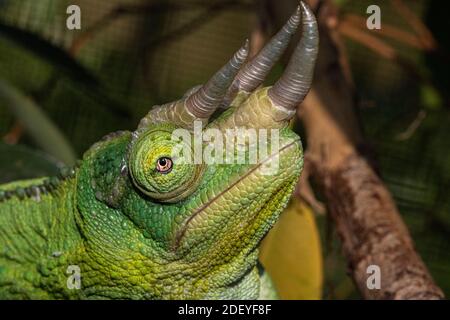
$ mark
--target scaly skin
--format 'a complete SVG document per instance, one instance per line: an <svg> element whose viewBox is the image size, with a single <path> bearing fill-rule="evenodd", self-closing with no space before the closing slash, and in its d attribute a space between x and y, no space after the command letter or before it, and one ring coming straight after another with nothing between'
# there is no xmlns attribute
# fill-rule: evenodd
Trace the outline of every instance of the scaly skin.
<svg viewBox="0 0 450 320"><path fill-rule="evenodd" d="M79 256L83 249L81 237L77 230L74 213L75 209L74 201L75 189L74 179L57 182L58 186L50 193L40 193L39 199L21 195L21 190L30 186L42 185L42 181L38 180L25 181L1 186L0 190L16 190L9 200L0 201L0 298L22 299L26 298L41 299L67 297L70 292L64 293L64 287L56 288L54 283L64 283L67 278L65 271L68 265L74 260L72 256ZM62 252L61 256L57 257Z"/></svg>
<svg viewBox="0 0 450 320"><path fill-rule="evenodd" d="M120 132L109 135L89 149L76 167L63 171L59 177L17 182L0 186L0 298L5 299L235 299L274 298L276 294L268 277L258 263L258 245L288 202L302 169L303 161L302 149L299 137L289 129L289 121L295 112L295 107L304 97L307 88L301 88L302 95L295 93L299 85L309 86L315 59L313 48L317 45L315 20L308 8L302 4L305 41L298 46L296 59L305 55L306 63L297 75L296 66L288 67L288 76L281 81L291 94L286 105L278 95L280 86L247 92L260 84L250 77L257 72L268 73L267 60L262 59L266 66L253 72L250 64L244 76L237 74L248 52L246 45L203 87L192 90L180 101L152 109L135 132ZM174 131L181 128L192 130L195 119L207 125L202 130L215 129L225 134L229 128L266 129L279 130L279 152L260 159L258 163L228 164L184 164L174 161L169 170L162 170L160 159L170 159L175 143L171 138ZM68 286L68 266L78 266L81 273L81 289ZM226 92L235 77L234 90L227 92L227 99L233 98L230 108L210 122L211 116L223 102ZM300 20L300 7L290 20L283 32L293 33ZM264 175L263 168L277 160L279 164L277 174ZM245 91L234 93L239 86L241 77L247 77ZM270 139L268 149L274 147L275 140ZM276 50L284 49L277 40ZM273 49L269 48L262 51L263 55Z"/></svg>

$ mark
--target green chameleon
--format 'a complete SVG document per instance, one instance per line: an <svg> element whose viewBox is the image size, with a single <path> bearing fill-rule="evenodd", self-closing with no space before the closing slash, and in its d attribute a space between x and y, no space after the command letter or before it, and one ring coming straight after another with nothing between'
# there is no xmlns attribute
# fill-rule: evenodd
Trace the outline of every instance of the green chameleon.
<svg viewBox="0 0 450 320"><path fill-rule="evenodd" d="M152 108L133 133L125 131L110 134L89 149L75 167L65 169L56 177L14 182L0 186L0 299L239 299L276 298L276 293L270 279L258 262L258 246L264 236L274 224L289 200L302 169L303 157L300 139L289 127L289 123L296 113L296 107L305 97L310 87L318 48L318 30L314 14L302 2L287 23L256 56L247 62L248 41L219 72L214 75L205 85L191 89L181 100ZM279 130L278 151L255 163L188 163L172 157L174 149L181 143L173 139L173 133L180 128L192 133L195 124L200 122L202 130L215 129L223 133L232 128L246 128ZM283 75L272 87L258 88L287 46L301 23L302 37ZM277 158L278 170L276 174L264 174L263 167ZM186 141L182 145L189 148L194 147Z"/></svg>

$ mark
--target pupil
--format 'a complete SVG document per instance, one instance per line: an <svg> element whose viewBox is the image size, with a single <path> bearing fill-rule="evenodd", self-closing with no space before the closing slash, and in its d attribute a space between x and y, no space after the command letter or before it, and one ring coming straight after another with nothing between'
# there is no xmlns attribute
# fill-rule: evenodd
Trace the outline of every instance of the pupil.
<svg viewBox="0 0 450 320"><path fill-rule="evenodd" d="M167 159L164 158L160 159L160 164L161 166L165 166L166 164L166 160Z"/></svg>

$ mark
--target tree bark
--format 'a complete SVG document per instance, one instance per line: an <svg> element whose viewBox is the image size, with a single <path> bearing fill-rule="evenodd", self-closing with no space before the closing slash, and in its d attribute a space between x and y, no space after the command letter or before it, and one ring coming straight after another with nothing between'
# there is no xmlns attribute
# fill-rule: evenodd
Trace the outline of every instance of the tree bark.
<svg viewBox="0 0 450 320"><path fill-rule="evenodd" d="M347 157L333 170L321 169L315 170L315 175L321 183L327 202L328 212L331 216L342 242L342 247L348 262L350 274L363 297L370 299L437 299L444 298L441 290L435 285L424 264L414 248L412 241L406 228L388 191L364 158L355 153ZM369 276L373 273L368 266L375 266L379 267L381 281L379 289L371 288Z"/></svg>

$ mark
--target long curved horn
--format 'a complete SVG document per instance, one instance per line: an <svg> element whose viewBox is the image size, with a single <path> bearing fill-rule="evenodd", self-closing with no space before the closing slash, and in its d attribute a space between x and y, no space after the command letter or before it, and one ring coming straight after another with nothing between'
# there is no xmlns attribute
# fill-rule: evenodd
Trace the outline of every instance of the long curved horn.
<svg viewBox="0 0 450 320"><path fill-rule="evenodd" d="M258 54L241 69L230 87L224 99L223 107L227 107L235 97L238 91L241 90L247 93L250 93L263 83L265 79L274 65L279 59L286 49L293 35L296 31L301 21L301 9L299 5L294 13L280 31L274 36L271 39Z"/></svg>
<svg viewBox="0 0 450 320"><path fill-rule="evenodd" d="M234 78L247 58L249 51L249 43L247 39L244 45L224 67L219 71L203 86L196 92L186 99L186 108L194 115L199 118L209 118L219 106L223 99Z"/></svg>
<svg viewBox="0 0 450 320"><path fill-rule="evenodd" d="M221 68L207 83L197 90L191 91L189 95L180 100L159 106L153 107L150 111L141 121L138 127L138 130L148 126L153 123L170 122L180 126L190 128L195 120L199 120L205 122L214 112L218 108L234 78L246 60L249 52L249 43L247 39L244 45L239 49L226 65Z"/></svg>
<svg viewBox="0 0 450 320"><path fill-rule="evenodd" d="M268 95L275 106L289 110L294 110L303 100L309 91L312 81L315 63L318 52L318 45L319 37L317 23L314 15L308 6L303 2L301 2L302 12L302 37L282 77L275 83L273 87L268 90Z"/></svg>

